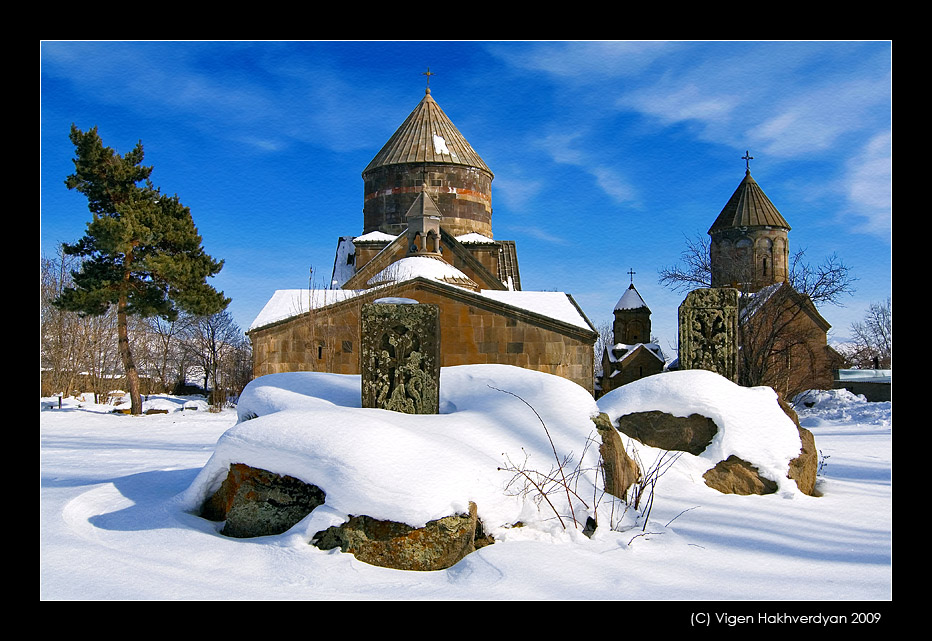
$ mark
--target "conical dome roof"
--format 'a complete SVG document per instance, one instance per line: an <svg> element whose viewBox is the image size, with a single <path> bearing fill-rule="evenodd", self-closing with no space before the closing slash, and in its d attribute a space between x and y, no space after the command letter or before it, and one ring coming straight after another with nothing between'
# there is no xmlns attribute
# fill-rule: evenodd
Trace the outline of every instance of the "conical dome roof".
<svg viewBox="0 0 932 641"><path fill-rule="evenodd" d="M650 311L643 299L632 283L617 303L614 309L616 310L625 310L646 309L649 313Z"/></svg>
<svg viewBox="0 0 932 641"><path fill-rule="evenodd" d="M721 212L708 232L710 234L732 228L769 226L791 230L790 226L753 178L748 170L744 178Z"/></svg>
<svg viewBox="0 0 932 641"><path fill-rule="evenodd" d="M375 168L386 165L416 163L447 163L475 167L492 174L488 167L466 140L432 97L428 87L424 97L363 171L363 175Z"/></svg>

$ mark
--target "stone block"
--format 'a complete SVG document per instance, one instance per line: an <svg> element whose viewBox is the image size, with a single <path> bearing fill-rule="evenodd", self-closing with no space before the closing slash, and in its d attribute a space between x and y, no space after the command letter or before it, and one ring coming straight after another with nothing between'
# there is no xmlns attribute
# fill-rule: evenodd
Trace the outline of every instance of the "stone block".
<svg viewBox="0 0 932 641"><path fill-rule="evenodd" d="M438 305L385 303L363 305L361 316L361 339L360 358L362 406L396 411L413 414L426 414L437 413L439 409L440 365L441 362L439 310Z"/></svg>
<svg viewBox="0 0 932 641"><path fill-rule="evenodd" d="M689 293L679 308L679 365L681 369L703 369L715 372L737 383L738 329L738 290L731 288L697 289Z"/></svg>

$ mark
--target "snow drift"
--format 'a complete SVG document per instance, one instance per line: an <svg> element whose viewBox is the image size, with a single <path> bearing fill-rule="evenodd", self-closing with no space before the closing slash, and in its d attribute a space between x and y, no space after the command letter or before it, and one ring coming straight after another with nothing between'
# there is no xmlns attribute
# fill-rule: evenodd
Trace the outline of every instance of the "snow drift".
<svg viewBox="0 0 932 641"><path fill-rule="evenodd" d="M221 485L231 463L242 463L314 484L326 492L326 510L317 510L304 521L307 533L358 515L403 522L415 527L451 514L465 512L473 501L486 530L497 537L517 521L548 531L556 527L555 509L565 522L584 524L587 516L596 517L601 495L598 438L593 419L601 410L614 419L629 412L657 409L682 417L695 412L712 418L720 429L708 450L698 457L686 456L676 465L702 472L733 454L754 462L786 492L793 492L796 484L786 481L787 462L799 454L800 442L795 426L778 406L775 393L767 388L743 389L717 375L705 371L673 372L651 377L616 390L596 403L582 387L559 377L506 365L467 365L441 369L441 414L413 415L360 407L360 377L309 372L268 375L251 382L238 404L239 422L221 437L211 458L182 498L192 512ZM518 469L551 474L561 461L575 493L571 499L556 493L547 504L539 493L508 485ZM622 436L628 447L649 449Z"/></svg>

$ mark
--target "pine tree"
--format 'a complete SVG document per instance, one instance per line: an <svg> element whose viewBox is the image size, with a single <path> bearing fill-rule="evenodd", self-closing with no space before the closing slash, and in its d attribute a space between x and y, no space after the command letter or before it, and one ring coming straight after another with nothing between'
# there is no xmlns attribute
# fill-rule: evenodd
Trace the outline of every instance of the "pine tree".
<svg viewBox="0 0 932 641"><path fill-rule="evenodd" d="M159 316L173 321L181 310L196 315L209 315L224 310L230 301L206 282L206 278L216 275L222 269L223 261L216 261L204 252L189 209L181 204L177 195L169 197L161 193L149 180L153 167L141 165L144 155L141 141L124 157L103 144L96 127L84 133L72 124L70 138L75 147L75 172L67 177L65 185L86 195L92 218L85 236L74 244L64 244L65 253L82 257L81 269L73 273L74 286L63 291L55 303L61 308L87 315L101 315L115 305L118 319L118 343L131 399L131 413L140 415L142 407L138 376L128 336L127 317L134 314L143 317Z"/></svg>

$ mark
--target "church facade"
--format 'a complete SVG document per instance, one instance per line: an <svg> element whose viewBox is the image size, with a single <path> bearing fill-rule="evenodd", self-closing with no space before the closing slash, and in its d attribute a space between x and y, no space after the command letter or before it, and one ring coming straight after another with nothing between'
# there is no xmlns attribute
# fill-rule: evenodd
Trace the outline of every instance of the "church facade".
<svg viewBox="0 0 932 641"><path fill-rule="evenodd" d="M363 304L386 298L404 298L439 306L442 366L489 363L513 365L562 376L594 392L593 353L597 332L569 293L522 291L515 242L493 237L491 185L494 175L433 98L428 87L423 98L362 172L364 195L362 234L339 238L328 289L277 290L247 332L253 344L255 376L288 371L323 371L347 374L359 374L360 311Z"/></svg>
<svg viewBox="0 0 932 641"><path fill-rule="evenodd" d="M790 226L752 176L748 166L745 176L708 231L710 238L711 287L732 287L740 292L738 377L741 384L751 386L764 385L772 387L787 398L807 389L832 389L834 371L842 365L843 358L827 344L827 333L831 326L820 314L808 296L796 291L790 282L788 231Z"/></svg>

